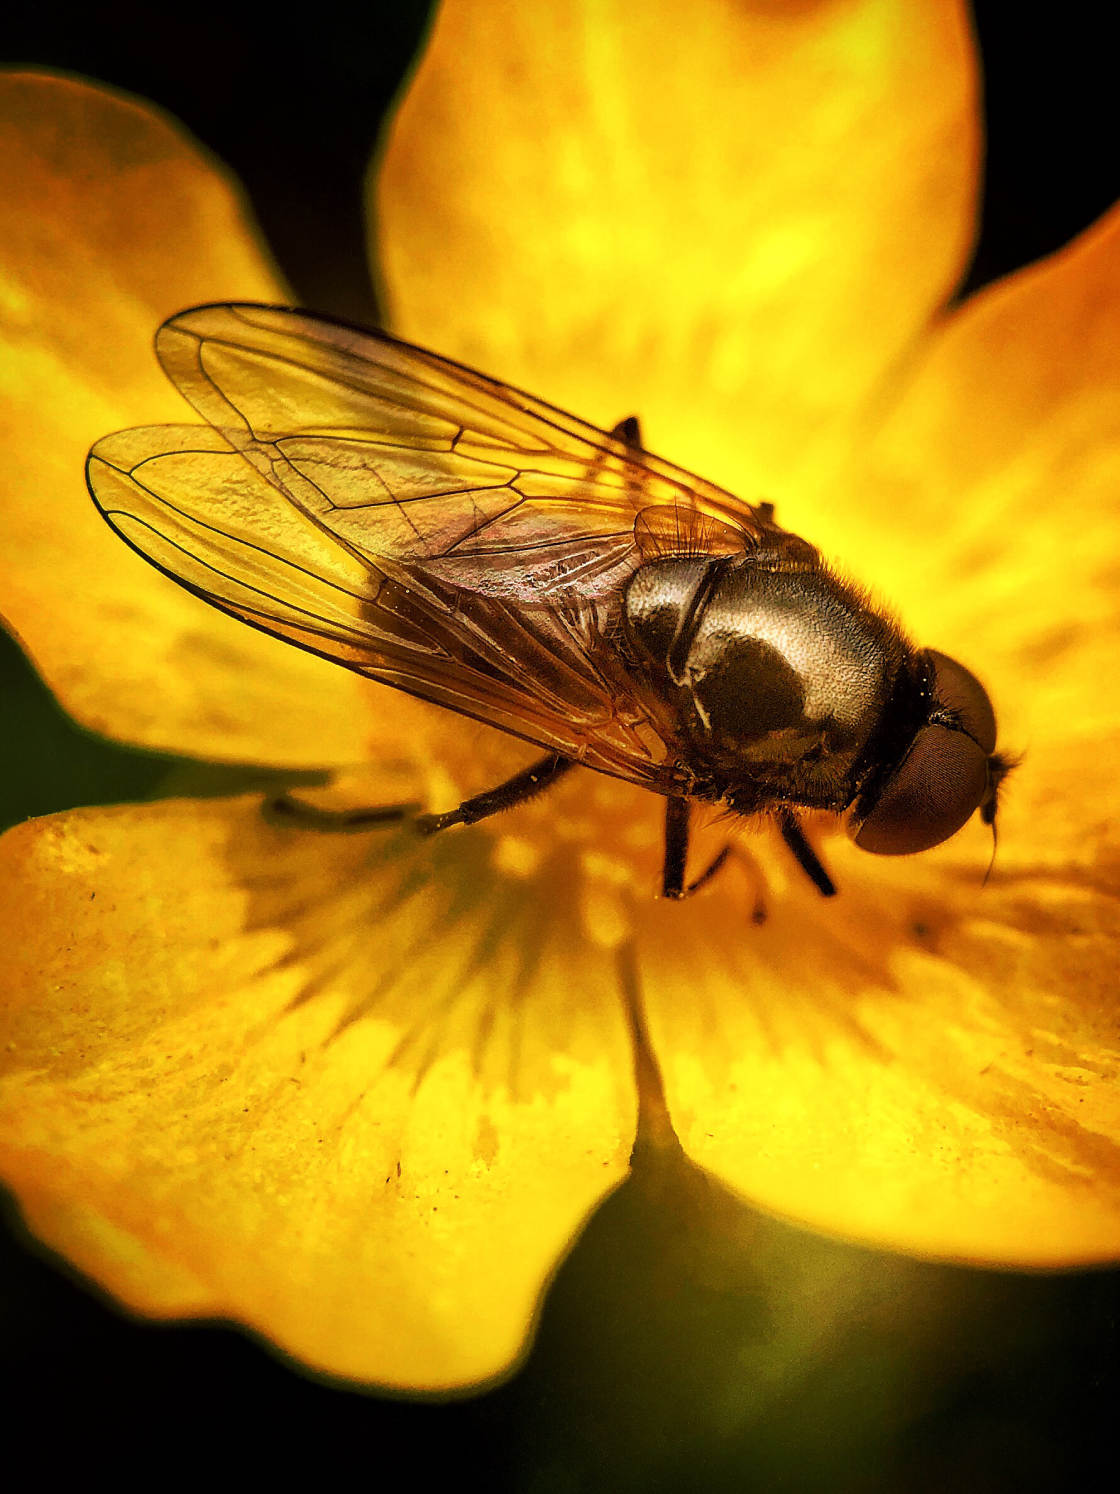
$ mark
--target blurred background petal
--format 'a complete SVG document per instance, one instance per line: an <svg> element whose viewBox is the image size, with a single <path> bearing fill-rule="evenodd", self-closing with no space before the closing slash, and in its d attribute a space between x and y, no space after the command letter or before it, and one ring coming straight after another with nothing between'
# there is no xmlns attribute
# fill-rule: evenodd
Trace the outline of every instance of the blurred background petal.
<svg viewBox="0 0 1120 1494"><path fill-rule="evenodd" d="M1111 668L1120 616L1120 510L1115 499L1120 483L1120 209L1114 209L1058 253L980 292L943 320L915 369L883 411L882 426L866 447L859 478L897 518L877 537L884 571L907 595L907 622L922 636L963 654L979 638L1009 736L1031 753L1120 728L1120 696L1100 685ZM1023 773L1024 786L1033 775L1033 761Z"/></svg>
<svg viewBox="0 0 1120 1494"><path fill-rule="evenodd" d="M307 767L364 760L378 739L383 693L355 677L257 634L188 596L121 545L94 510L82 476L87 451L96 438L123 426L185 420L188 409L158 369L152 347L153 331L165 317L187 305L223 298L291 299L253 227L249 208L220 165L156 108L76 79L10 72L0 76L0 517L0 614L19 637L59 701L82 725L135 744L223 760ZM411 704L393 706L395 735Z"/></svg>
<svg viewBox="0 0 1120 1494"><path fill-rule="evenodd" d="M960 278L973 238L978 148L975 65L964 7L939 0L858 0L794 5L676 0L653 7L546 0L503 10L452 0L439 9L432 40L391 130L383 165L371 181L388 315L402 335L491 370L605 427L637 412L648 447L753 499L820 492L850 436L851 417L880 386Z"/></svg>

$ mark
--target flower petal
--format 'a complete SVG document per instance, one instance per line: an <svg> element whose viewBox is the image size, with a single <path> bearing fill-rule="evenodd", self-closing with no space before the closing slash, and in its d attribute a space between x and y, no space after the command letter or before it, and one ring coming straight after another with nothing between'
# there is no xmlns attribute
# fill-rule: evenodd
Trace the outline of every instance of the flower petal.
<svg viewBox="0 0 1120 1494"><path fill-rule="evenodd" d="M0 1163L37 1233L128 1304L149 1314L222 1314L249 1324L314 1366L337 1374L426 1389L466 1384L500 1372L522 1348L543 1283L584 1216L625 1171L635 1120L629 1049L608 951L589 951L555 931L535 880L486 865L495 841L471 834L422 841L409 832L327 836L267 827L256 803L241 800L78 813L25 824L2 842L6 897L0 917L7 1036L0 1104Z"/></svg>
<svg viewBox="0 0 1120 1494"><path fill-rule="evenodd" d="M1055 1266L1114 1258L1120 1250L1120 1057L1115 1028L1118 857L1092 868L1076 854L1036 860L1019 854L982 891L983 850L979 828L964 837L974 861L947 847L918 859L878 859L836 849L829 858L842 892L827 905L806 885L774 889L765 926L748 923L749 902L726 883L704 898L703 908L664 909L642 932L643 982L672 1121L689 1156L756 1203L824 1230L895 1248L976 1262ZM1087 778L1091 795L1104 785L1100 764ZM1080 755L1068 764L1074 774L1092 765ZM1003 837L1014 841L1019 816Z"/></svg>
<svg viewBox="0 0 1120 1494"><path fill-rule="evenodd" d="M0 79L0 306L4 346L0 366L0 435L3 493L0 527L0 608L62 703L84 725L134 743L216 758L306 766L358 760L368 753L378 716L391 716L384 691L237 624L184 593L127 550L99 519L86 491L83 464L92 441L118 427L186 419L187 408L163 378L152 352L153 331L166 316L187 305L225 297L285 299L281 283L253 235L244 204L214 161L153 108L74 79L11 73Z"/></svg>
<svg viewBox="0 0 1120 1494"><path fill-rule="evenodd" d="M1120 528L1120 206L1060 253L982 292L954 313L931 340L879 435L867 447L858 481L874 516L891 515L872 538L849 528L850 555L874 544L876 571L890 577L917 633L989 673L1013 741L1028 749L1120 729L1120 697L1100 685L1112 672L1120 613L1120 576L1116 564Z"/></svg>
<svg viewBox="0 0 1120 1494"><path fill-rule="evenodd" d="M929 1253L1048 1266L1113 1258L1120 1252L1120 1051L1115 1030L1115 977L1120 939L1120 786L1114 769L1120 737L1120 699L1111 687L1120 612L1120 514L1120 209L1064 251L980 295L946 320L867 457L857 488L870 497L877 528L855 509L843 526L852 557L874 553L873 573L892 578L921 639L959 654L991 683L1005 746L1027 749L1002 798L997 869L983 891L984 833L978 824L938 851L913 860L880 862L845 847L832 854L842 892L833 907L814 906L811 892L780 901L766 930L681 920L682 962L694 967L698 1009L683 1009L651 955L651 1020L674 1116L691 1155L755 1199L823 1227ZM742 996L719 1003L719 1048L700 1017L720 985L722 960Z"/></svg>
<svg viewBox="0 0 1120 1494"><path fill-rule="evenodd" d="M403 334L473 363L607 426L636 410L650 447L744 492L774 497L823 483L852 420L955 282L970 244L977 151L974 64L965 7L934 0L864 0L795 6L669 3L646 8L546 0L513 9L449 0L440 9L430 46L391 132L374 208L394 326Z"/></svg>

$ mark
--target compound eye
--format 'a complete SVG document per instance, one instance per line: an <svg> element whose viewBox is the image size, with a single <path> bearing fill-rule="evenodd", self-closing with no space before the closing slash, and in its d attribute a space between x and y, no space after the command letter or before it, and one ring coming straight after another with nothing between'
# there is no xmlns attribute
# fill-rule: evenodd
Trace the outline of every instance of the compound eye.
<svg viewBox="0 0 1120 1494"><path fill-rule="evenodd" d="M964 825L985 798L989 778L987 753L969 735L936 724L920 728L906 757L885 786L874 807L852 834L856 845L874 854L899 855L921 852L945 841Z"/></svg>
<svg viewBox="0 0 1120 1494"><path fill-rule="evenodd" d="M929 649L925 653L934 670L933 693L938 704L948 708L956 713L965 732L974 737L987 754L995 753L997 729L994 711L986 691L978 679L959 662L935 650Z"/></svg>

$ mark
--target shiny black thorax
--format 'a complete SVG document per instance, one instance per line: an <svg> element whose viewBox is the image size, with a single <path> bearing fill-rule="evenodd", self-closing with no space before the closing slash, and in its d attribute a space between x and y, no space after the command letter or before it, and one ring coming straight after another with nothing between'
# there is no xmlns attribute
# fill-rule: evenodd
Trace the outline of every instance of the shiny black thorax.
<svg viewBox="0 0 1120 1494"><path fill-rule="evenodd" d="M625 651L651 688L671 707L695 797L725 802L738 813L749 814L786 804L842 812L870 781L900 758L929 709L929 672L892 623L874 611L860 593L831 574L810 546L776 534L773 546L738 556L658 558L641 565L626 585L621 626Z"/></svg>

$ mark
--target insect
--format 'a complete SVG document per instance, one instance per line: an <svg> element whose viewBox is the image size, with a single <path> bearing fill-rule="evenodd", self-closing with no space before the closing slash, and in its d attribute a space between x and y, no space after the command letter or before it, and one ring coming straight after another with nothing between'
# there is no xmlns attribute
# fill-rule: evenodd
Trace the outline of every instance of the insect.
<svg viewBox="0 0 1120 1494"><path fill-rule="evenodd" d="M824 895L836 890L802 830L803 811L833 811L860 848L885 855L919 852L950 838L976 811L994 829L999 788L1011 765L996 749L996 719L986 691L966 668L937 650L915 648L801 538L779 527L772 504L750 505L642 450L636 418L607 433L474 371L386 336L289 309L230 303L182 311L158 329L155 351L164 371L207 424L128 429L98 441L88 457L88 487L105 518L123 539L173 580L233 617L360 673L535 743L547 754L516 777L444 814L420 816L429 832L475 822L541 792L576 765L632 782L666 798L663 893L679 899L716 873L727 849L693 882L685 876L691 811L697 803L721 806L733 816L772 816L800 865Z"/></svg>

